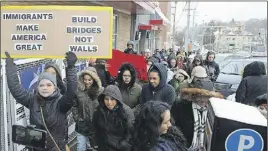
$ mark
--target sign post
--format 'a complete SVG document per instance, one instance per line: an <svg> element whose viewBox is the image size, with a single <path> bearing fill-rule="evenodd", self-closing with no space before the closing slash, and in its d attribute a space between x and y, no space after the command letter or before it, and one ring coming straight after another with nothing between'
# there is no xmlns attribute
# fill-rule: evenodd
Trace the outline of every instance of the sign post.
<svg viewBox="0 0 268 151"><path fill-rule="evenodd" d="M113 7L83 6L58 6L50 5L48 6L1 6L1 46L2 58L5 58L4 52L6 51L10 53L13 58L64 58L65 52L72 51L80 58L112 58L112 43L113 11Z"/></svg>

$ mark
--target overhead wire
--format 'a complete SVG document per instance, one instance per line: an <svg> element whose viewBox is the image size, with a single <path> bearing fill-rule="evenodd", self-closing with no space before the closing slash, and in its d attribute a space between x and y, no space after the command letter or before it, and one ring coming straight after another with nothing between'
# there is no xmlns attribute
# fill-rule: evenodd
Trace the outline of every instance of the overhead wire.
<svg viewBox="0 0 268 151"><path fill-rule="evenodd" d="M176 24L179 23L180 20L184 12L185 7L186 9L187 3L185 3L185 5L183 9L182 10L182 14L181 12L180 16L178 20L176 20ZM176 11L175 13L174 17L176 15Z"/></svg>

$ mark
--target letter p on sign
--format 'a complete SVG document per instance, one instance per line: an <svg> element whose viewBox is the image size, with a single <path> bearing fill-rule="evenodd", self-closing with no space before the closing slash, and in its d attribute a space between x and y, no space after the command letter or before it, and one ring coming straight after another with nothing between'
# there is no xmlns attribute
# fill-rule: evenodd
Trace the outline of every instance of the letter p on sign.
<svg viewBox="0 0 268 151"><path fill-rule="evenodd" d="M244 151L245 149L249 149L253 147L254 145L254 141L255 141L253 137L252 136L248 136L242 135L241 134L239 143L238 147L238 151ZM245 142L249 141L248 142L248 143Z"/></svg>
<svg viewBox="0 0 268 151"><path fill-rule="evenodd" d="M262 136L257 132L251 129L239 129L229 134L225 142L225 147L226 151L263 151L264 144Z"/></svg>

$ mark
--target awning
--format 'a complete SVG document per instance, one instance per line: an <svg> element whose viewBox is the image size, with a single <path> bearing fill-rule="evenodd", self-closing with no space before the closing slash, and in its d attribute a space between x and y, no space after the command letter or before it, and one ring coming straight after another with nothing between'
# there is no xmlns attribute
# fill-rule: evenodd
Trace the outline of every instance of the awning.
<svg viewBox="0 0 268 151"><path fill-rule="evenodd" d="M166 24L171 25L171 23L168 18L164 15L159 7L158 7L156 8L155 9L156 13L163 19L165 25Z"/></svg>
<svg viewBox="0 0 268 151"><path fill-rule="evenodd" d="M153 14L155 14L155 9L152 4L151 6L150 3L146 2L132 1L139 5L147 11L148 11Z"/></svg>
<svg viewBox="0 0 268 151"><path fill-rule="evenodd" d="M139 25L138 28L140 30L152 30L152 27L154 26L150 25Z"/></svg>

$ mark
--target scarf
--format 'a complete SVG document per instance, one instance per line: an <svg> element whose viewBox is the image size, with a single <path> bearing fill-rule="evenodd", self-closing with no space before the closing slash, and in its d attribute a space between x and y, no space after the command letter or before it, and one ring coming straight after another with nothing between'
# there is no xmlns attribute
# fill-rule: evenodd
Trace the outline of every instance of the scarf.
<svg viewBox="0 0 268 151"><path fill-rule="evenodd" d="M193 140L191 145L189 149L192 150L198 150L203 148L204 144L204 142L205 126L207 119L207 111L206 107L202 107L195 103L192 103L192 107L194 116L194 131Z"/></svg>

